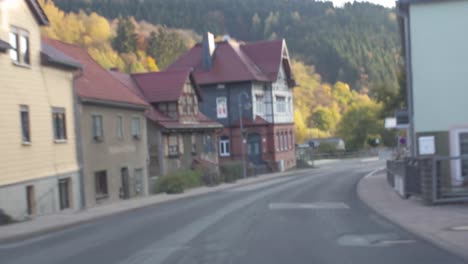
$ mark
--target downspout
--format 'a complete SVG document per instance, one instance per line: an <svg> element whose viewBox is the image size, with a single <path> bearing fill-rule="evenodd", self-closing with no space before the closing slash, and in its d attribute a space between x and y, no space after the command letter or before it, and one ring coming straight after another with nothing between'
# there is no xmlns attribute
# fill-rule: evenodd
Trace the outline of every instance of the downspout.
<svg viewBox="0 0 468 264"><path fill-rule="evenodd" d="M86 208L85 190L84 183L84 168L83 170L84 165L82 141L81 132L81 119L79 103L79 97L76 91L76 80L83 76L83 69L80 69L73 77L73 97L74 107L75 129L75 134L76 152L79 169L79 174L80 204L80 209L83 210Z"/></svg>
<svg viewBox="0 0 468 264"><path fill-rule="evenodd" d="M409 4L407 8L408 9L404 10L399 9L399 15L403 17L404 26L405 50L405 61L406 71L407 93L408 115L409 119L408 136L411 157L416 157L416 141L414 127L414 101L413 97L412 68L412 59L411 44L410 23Z"/></svg>

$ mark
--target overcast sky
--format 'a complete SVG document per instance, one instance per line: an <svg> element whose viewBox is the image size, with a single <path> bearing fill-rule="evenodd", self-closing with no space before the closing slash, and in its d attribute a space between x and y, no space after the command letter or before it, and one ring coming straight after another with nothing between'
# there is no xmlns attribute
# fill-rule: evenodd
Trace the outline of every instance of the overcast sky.
<svg viewBox="0 0 468 264"><path fill-rule="evenodd" d="M356 1L365 2L369 2L382 5L388 7L394 7L395 5L395 0L358 0ZM334 6L341 6L346 2L354 2L351 0L322 0L325 1L332 1L334 4Z"/></svg>

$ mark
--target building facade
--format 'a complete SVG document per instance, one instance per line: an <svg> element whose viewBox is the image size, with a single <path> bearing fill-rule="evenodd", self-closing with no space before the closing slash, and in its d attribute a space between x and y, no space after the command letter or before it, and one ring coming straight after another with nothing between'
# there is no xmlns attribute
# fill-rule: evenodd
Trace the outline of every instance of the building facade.
<svg viewBox="0 0 468 264"><path fill-rule="evenodd" d="M282 170L295 167L293 89L295 82L291 70L287 47L284 40L253 43L241 43L228 39L215 43L212 33L206 33L202 42L196 45L169 67L170 70L186 67L193 67L195 79L199 85L204 99L200 106L200 111L209 118L223 124L223 130L219 136L218 153L221 162L246 159L253 166L266 166L272 170ZM243 129L241 134L241 124Z"/></svg>
<svg viewBox="0 0 468 264"><path fill-rule="evenodd" d="M465 78L468 74L468 53L466 49L468 42L468 35L462 33L468 25L468 1L400 0L397 5L400 16L400 23L405 52L407 71L410 125L411 153L415 157L434 156L457 157L463 155L468 155L468 115L465 114L467 105L468 91ZM442 168L449 177L444 180L453 186L468 185L468 160L456 159Z"/></svg>
<svg viewBox="0 0 468 264"><path fill-rule="evenodd" d="M77 114L80 121L80 143L83 165L84 191L86 199L86 206L91 207L96 205L141 196L148 195L148 186L147 167L148 159L145 111L149 105L131 92L95 61L90 56L85 50L76 46L50 39L44 39L45 42L82 64L83 70L75 74L75 87L79 100Z"/></svg>
<svg viewBox="0 0 468 264"><path fill-rule="evenodd" d="M136 94L152 106L146 111L149 160L148 170L151 179L155 180L161 176L165 176L180 169L191 169L196 166L202 166L208 169L218 170L218 158L216 145L218 132L222 129L222 125L209 119L198 110L202 97L199 92L199 88L194 80L191 67L177 70L129 75L115 72L111 73Z"/></svg>
<svg viewBox="0 0 468 264"><path fill-rule="evenodd" d="M81 69L80 64L44 43L41 43L40 31L39 27L48 25L47 18L36 1L32 0L0 2L0 52L0 75L1 109L0 120L2 127L0 166L2 173L0 177L0 208L15 219L23 219L27 217L80 209L81 205L80 178L75 128L75 110L73 86L73 71Z"/></svg>

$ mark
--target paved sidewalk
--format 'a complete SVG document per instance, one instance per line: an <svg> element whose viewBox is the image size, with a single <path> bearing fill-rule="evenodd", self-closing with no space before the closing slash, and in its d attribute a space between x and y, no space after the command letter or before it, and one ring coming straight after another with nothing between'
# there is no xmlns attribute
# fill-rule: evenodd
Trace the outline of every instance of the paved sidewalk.
<svg viewBox="0 0 468 264"><path fill-rule="evenodd" d="M396 224L413 233L463 258L468 262L468 204L429 206L423 205L422 201L417 198L412 198L405 200L399 197L386 180L386 173L384 169L363 178L358 185L358 193L361 200L380 214ZM461 227L466 227L467 231L453 231L449 229L456 226Z"/></svg>
<svg viewBox="0 0 468 264"><path fill-rule="evenodd" d="M227 183L212 187L205 186L188 190L181 194L159 194L146 197L122 201L115 203L89 208L82 211L42 216L37 217L32 220L9 225L0 226L0 243L18 240L64 229L69 227L88 222L107 216L161 203L184 198L191 197L232 188L257 183L291 175L295 173L307 172L313 169L304 169L302 170L296 170L280 173L265 174L241 180L234 183Z"/></svg>

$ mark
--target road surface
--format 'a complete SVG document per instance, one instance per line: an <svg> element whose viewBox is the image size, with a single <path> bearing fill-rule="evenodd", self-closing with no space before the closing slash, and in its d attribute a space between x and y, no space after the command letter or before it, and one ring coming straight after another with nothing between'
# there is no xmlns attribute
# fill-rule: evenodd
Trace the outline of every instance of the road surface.
<svg viewBox="0 0 468 264"><path fill-rule="evenodd" d="M325 165L310 172L299 172L293 175L269 181L161 204L108 217L84 225L34 238L7 244L0 244L0 264L51 264L58 263L73 264L96 263L135 264L190 264L194 263L207 264L235 263L248 264L302 263L333 264L412 264L416 263L431 264L462 264L462 260L422 240L390 223L370 210L357 198L356 185L360 178L382 164L371 160L348 160Z"/></svg>

